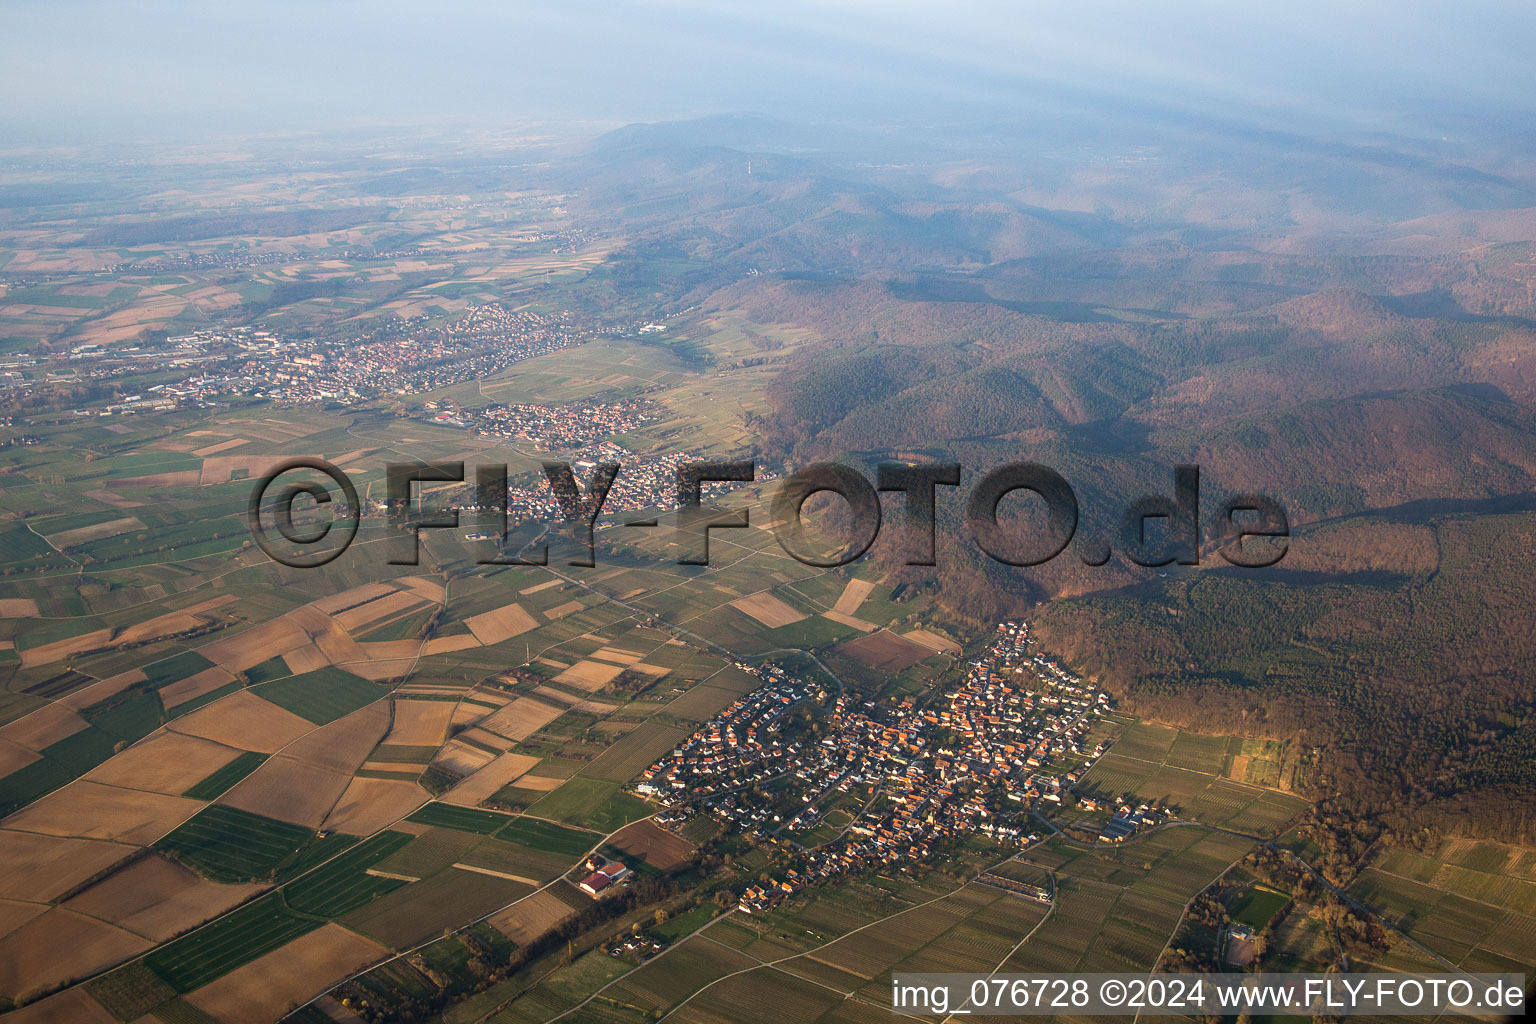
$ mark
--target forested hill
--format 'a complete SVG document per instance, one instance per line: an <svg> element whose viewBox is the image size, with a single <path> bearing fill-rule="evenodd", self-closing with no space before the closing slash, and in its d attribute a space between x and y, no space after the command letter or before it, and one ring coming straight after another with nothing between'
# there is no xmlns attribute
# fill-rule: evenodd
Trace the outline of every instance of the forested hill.
<svg viewBox="0 0 1536 1024"><path fill-rule="evenodd" d="M905 282L765 282L719 296L759 320L814 328L826 344L788 361L767 393L773 412L760 424L766 449L795 462L852 456L865 461L915 452L962 460L970 470L1021 457L1042 461L1067 475L1084 507L1084 529L1113 530L1112 513L1138 492L1170 493L1173 464L1197 462L1208 516L1227 493L1259 490L1284 504L1297 531L1288 560L1269 573L1230 569L1210 552L1200 569L1151 572L1118 559L1092 569L1069 554L1038 569L1004 569L951 539L934 581L908 569L905 579L941 589L957 612L979 620L1043 600L1031 613L1049 645L1114 687L1138 712L1198 727L1222 727L1324 747L1327 783L1408 829L1424 822L1529 838L1536 719L1535 607L1521 583L1536 542L1530 495L1536 474L1536 415L1528 372L1536 335L1520 318L1448 319L1395 313L1384 299L1336 286L1252 310L1203 316L1133 315L1066 321L999 303L918 299ZM958 500L940 508L944 538L964 538Z"/></svg>
<svg viewBox="0 0 1536 1024"><path fill-rule="evenodd" d="M1198 568L1143 569L1120 556L1090 567L1075 547L1044 567L1008 569L977 554L955 497L940 502L940 569L889 566L893 579L937 591L954 616L978 623L1028 613L1047 643L1151 717L1278 738L1321 750L1317 784L1339 790L1354 808L1408 831L1424 823L1536 839L1534 604L1524 583L1536 524L1536 184L1515 160L1458 161L1408 140L1233 139L1188 123L1163 134L1127 126L1119 151L1022 134L983 151L946 150L944 131L919 141L787 127L759 118L629 128L559 157L549 171L583 181L571 205L619 237L608 271L583 287L595 305L640 299L678 313L762 326L753 365L770 369L763 405L748 418L762 456L796 465L819 459L953 458L974 478L991 465L1028 457L1065 474L1082 504L1081 537L1115 540L1126 503L1147 492L1170 494L1175 463L1198 463L1207 523L1228 494L1259 491L1281 502L1294 524L1289 555L1274 571L1233 570L1208 545ZM781 327L814 341L787 348L766 339Z"/></svg>

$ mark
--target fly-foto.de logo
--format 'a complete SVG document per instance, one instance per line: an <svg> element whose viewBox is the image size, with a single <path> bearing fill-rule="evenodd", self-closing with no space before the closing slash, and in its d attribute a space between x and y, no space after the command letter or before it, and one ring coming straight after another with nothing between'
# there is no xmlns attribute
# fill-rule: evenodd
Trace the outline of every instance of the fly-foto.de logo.
<svg viewBox="0 0 1536 1024"><path fill-rule="evenodd" d="M970 538L988 558L1016 568L1045 564L1071 549L1086 566L1104 565L1118 551L1138 566L1197 565L1205 536L1218 538L1217 555L1233 566L1258 569L1276 564L1286 553L1290 522L1280 502L1259 493L1233 494L1202 522L1199 466L1179 464L1172 469L1169 492L1142 495L1126 502L1118 520L1116 542L1079 536L1079 502L1071 485L1059 472L1036 462L1013 462L990 469L972 481L963 497L963 524ZM771 502L769 528L786 554L809 566L837 567L859 559L876 543L884 518L880 493L894 493L907 528L900 531L901 559L910 566L936 566L940 503L956 499L964 474L960 464L884 462L875 467L874 479L844 463L822 462L803 467L779 481ZM506 465L473 466L473 500L426 510L421 487L467 483L464 462L390 463L378 507L401 532L387 542L389 565L418 565L422 531L461 528L461 511L471 511L489 551L480 564L548 565L550 529L520 533L536 519L514 520ZM295 568L319 567L337 558L355 541L364 510L349 474L321 458L297 458L276 465L254 485L247 511L253 541L272 559ZM683 462L676 466L670 495L656 494L649 507L675 509L672 529L678 565L710 565L710 533L752 526L750 508L704 502L705 485L754 483L758 476L753 460ZM576 546L570 565L595 565L594 531L624 467L618 463L596 464L583 487L569 462L544 462L543 478L558 513L560 534ZM844 502L840 543L829 553L813 537L806 520L806 502L823 493ZM1023 530L999 519L1002 500L1022 491L1043 510L1043 528ZM642 529L666 529L655 512L619 518L614 525Z"/></svg>

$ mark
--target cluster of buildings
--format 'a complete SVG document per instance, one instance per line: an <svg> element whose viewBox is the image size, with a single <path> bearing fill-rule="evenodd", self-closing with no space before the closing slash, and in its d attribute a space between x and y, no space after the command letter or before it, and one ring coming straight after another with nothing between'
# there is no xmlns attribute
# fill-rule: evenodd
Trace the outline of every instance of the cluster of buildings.
<svg viewBox="0 0 1536 1024"><path fill-rule="evenodd" d="M1099 841L1113 844L1121 842L1143 828L1149 828L1167 820L1167 815L1159 809L1143 804L1133 809L1128 804L1118 807L1115 814L1104 824L1099 833Z"/></svg>
<svg viewBox="0 0 1536 1024"><path fill-rule="evenodd" d="M331 401L347 404L383 394L411 395L493 375L515 362L556 351L580 343L595 334L593 328L580 326L573 312L545 314L527 310L509 310L496 303L469 307L461 317L443 326L430 326L425 317L388 320L355 336L313 342L278 366L257 362L242 369L246 375L262 376L268 384L262 396L284 404Z"/></svg>
<svg viewBox="0 0 1536 1024"><path fill-rule="evenodd" d="M515 362L577 345L599 332L569 311L547 314L490 304L471 307L449 324L432 325L429 317L383 318L360 330L350 324L346 333L299 339L248 326L208 329L160 341L126 344L83 344L72 349L60 364L68 368L39 376L37 359L0 364L0 395L11 389L23 391L43 383L97 388L105 398L90 403L89 412L100 415L215 404L233 397L266 399L284 405L330 402L352 404L383 395L410 395L492 375ZM113 380L152 374L163 379L133 394ZM181 374L176 380L163 380L167 371Z"/></svg>
<svg viewBox="0 0 1536 1024"><path fill-rule="evenodd" d="M752 666L738 663L736 667L759 678L763 685L728 706L665 757L644 770L637 788L642 795L660 799L664 808L657 821L676 824L686 820L698 809L707 809L736 828L762 835L771 821L768 808L737 799L738 791L787 775L803 765L808 737L784 737L779 727L796 704L826 699L826 691L817 685L791 676L778 665Z"/></svg>
<svg viewBox="0 0 1536 1024"><path fill-rule="evenodd" d="M427 403L423 410L435 422L469 427L476 435L525 440L545 451L565 451L577 449L596 441L633 430L658 418L650 403L626 401L622 402L591 402L556 405L518 403L490 405L482 409L467 411L435 402Z"/></svg>
<svg viewBox="0 0 1536 1024"><path fill-rule="evenodd" d="M607 947L609 955L616 958L624 956L626 953L635 955L642 963L649 960L667 948L668 943L644 934L636 934L628 937Z"/></svg>
<svg viewBox="0 0 1536 1024"><path fill-rule="evenodd" d="M131 269L134 274L162 274L182 271L247 269L270 266L285 266L314 260L345 260L349 262L377 262L400 259L422 259L435 254L417 247L407 249L377 250L350 249L339 252L298 252L276 249L216 248L188 253L174 258L134 264ZM103 268L104 273L115 273L122 269L122 264Z"/></svg>
<svg viewBox="0 0 1536 1024"><path fill-rule="evenodd" d="M593 232L581 229L553 231L533 231L509 240L516 243L540 244L542 250L554 255L576 252L598 240L600 236Z"/></svg>
<svg viewBox="0 0 1536 1024"><path fill-rule="evenodd" d="M1103 751L1102 744L1087 752L1081 743L1094 717L1108 704L1108 695L1082 682L1052 660L1029 650L1033 643L1023 623L1003 623L988 657L973 663L970 673L939 709L923 712L924 719L939 728L949 742L936 751L935 768L944 779L1009 780L1006 798L1014 803L1060 802L1063 793L1072 788ZM1061 773L1052 768L1065 759L1077 760L1077 766Z"/></svg>
<svg viewBox="0 0 1536 1024"><path fill-rule="evenodd" d="M620 887L628 880L632 873L628 867L620 861L610 859L594 854L585 861L583 867L587 872L578 884L579 889L594 899L600 898L615 890L616 886Z"/></svg>
<svg viewBox="0 0 1536 1024"><path fill-rule="evenodd" d="M33 356L0 363L0 395L25 392L41 385L63 385L76 388L94 388L100 396L93 403L88 395L76 402L75 415L110 415L168 409L188 405L206 404L213 397L250 391L259 381L234 373L230 361L251 348L282 347L290 345L266 332L244 327L220 330L206 330L165 340L118 344L82 343L71 348L62 357L39 371L42 362ZM188 374L180 380L155 384L133 391L111 383L116 380L168 372L181 371Z"/></svg>
<svg viewBox="0 0 1536 1024"><path fill-rule="evenodd" d="M678 471L681 466L698 460L699 456L677 451L647 454L642 458L613 440L602 440L581 447L571 457L573 473L585 494L595 468L602 463L617 463L621 468L603 505L603 516L642 511L674 511L677 507ZM538 475L529 486L509 488L508 512L510 518L552 522L561 518L560 507L546 477ZM715 495L740 484L704 484L703 497L707 503ZM757 481L776 480L776 472L757 467ZM618 525L611 520L603 527Z"/></svg>
<svg viewBox="0 0 1536 1024"><path fill-rule="evenodd" d="M824 728L785 735L781 726L793 706L810 700L824 706L826 692L773 667L757 670L765 685L733 703L672 752L645 770L639 790L663 803L662 823L676 823L705 812L754 838L782 840L821 828L822 841L799 847L795 870L745 892L740 909L755 912L816 881L853 871L936 855L944 846L976 833L1023 847L1040 838L1030 827L1031 812L1069 792L1104 748L1087 749L1087 737L1096 719L1110 707L1108 696L1035 651L1025 623L1001 623L992 645L971 663L964 679L929 705L849 700L841 694L830 703ZM838 831L823 827L828 808L835 805L849 821ZM765 802L744 791L768 787L775 797Z"/></svg>

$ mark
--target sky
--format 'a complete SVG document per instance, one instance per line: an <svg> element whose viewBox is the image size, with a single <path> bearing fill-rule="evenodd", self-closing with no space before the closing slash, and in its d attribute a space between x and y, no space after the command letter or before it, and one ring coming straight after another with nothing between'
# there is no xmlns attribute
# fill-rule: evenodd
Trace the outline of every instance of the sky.
<svg viewBox="0 0 1536 1024"><path fill-rule="evenodd" d="M1216 2L1212 0L909 3L905 0L788 0L754 4L692 0L541 2L302 0L146 0L11 0L6 7L6 59L0 62L0 122L13 142L211 132L337 130L365 125L464 122L585 126L751 111L792 119L904 121L990 116L1033 105L1067 103L1141 104L1283 128L1366 129L1429 136L1463 127L1526 129L1536 98L1536 64L1528 55L1536 33L1536 3L1475 0L1454 5L1410 0Z"/></svg>

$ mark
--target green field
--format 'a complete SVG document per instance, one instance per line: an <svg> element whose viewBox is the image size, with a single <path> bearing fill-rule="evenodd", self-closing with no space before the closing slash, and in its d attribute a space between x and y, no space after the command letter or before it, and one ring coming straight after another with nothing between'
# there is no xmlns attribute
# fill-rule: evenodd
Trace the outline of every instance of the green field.
<svg viewBox="0 0 1536 1024"><path fill-rule="evenodd" d="M404 946L418 943L491 913L534 891L533 885L499 877L450 867L429 877L394 890L342 918L341 923L390 946Z"/></svg>
<svg viewBox="0 0 1536 1024"><path fill-rule="evenodd" d="M319 926L322 921L295 913L284 906L279 896L274 894L263 897L195 932L160 947L145 958L146 965L177 993L184 993L199 987Z"/></svg>
<svg viewBox="0 0 1536 1024"><path fill-rule="evenodd" d="M1229 908L1229 913L1233 921L1247 925L1257 930L1262 930L1269 922L1291 899L1290 895L1260 886L1255 886L1246 890L1233 901Z"/></svg>
<svg viewBox="0 0 1536 1024"><path fill-rule="evenodd" d="M440 748L436 746L416 746L379 744L370 755L370 761L407 765L428 765Z"/></svg>
<svg viewBox="0 0 1536 1024"><path fill-rule="evenodd" d="M1165 763L1175 767L1216 775L1222 774L1228 758L1229 736L1210 736L1181 731L1165 756Z"/></svg>
<svg viewBox="0 0 1536 1024"><path fill-rule="evenodd" d="M497 838L535 849L572 857L580 856L594 845L596 838L592 833L566 827L536 818L520 817L510 822L496 834Z"/></svg>
<svg viewBox="0 0 1536 1024"><path fill-rule="evenodd" d="M571 869L576 856L540 845L514 842L498 837L484 837L457 859L458 863L545 882Z"/></svg>
<svg viewBox="0 0 1536 1024"><path fill-rule="evenodd" d="M630 780L687 737L688 733L678 728L647 723L632 730L610 746L584 770L583 774L592 778L621 782Z"/></svg>
<svg viewBox="0 0 1536 1024"><path fill-rule="evenodd" d="M159 723L160 714L145 701L159 702L152 695L141 694L115 707L94 710L90 726L44 748L42 758L24 766L0 780L0 813L10 813L100 765L115 753L120 743L132 742L151 732Z"/></svg>
<svg viewBox="0 0 1536 1024"><path fill-rule="evenodd" d="M698 1024L714 1020L744 1020L768 1006L773 1007L773 1017L789 1024L810 1024L844 1003L846 996L836 990L837 981L803 979L782 969L766 967L724 979L710 988L707 999L689 1004L674 1014L673 1020Z"/></svg>
<svg viewBox="0 0 1536 1024"><path fill-rule="evenodd" d="M181 717L233 693L241 689L243 685L237 681L233 681L225 685L202 695L179 704L167 712L167 717L173 719Z"/></svg>
<svg viewBox="0 0 1536 1024"><path fill-rule="evenodd" d="M208 801L214 800L252 772L266 760L266 755L253 752L243 752L232 760L186 791L183 795L189 798Z"/></svg>
<svg viewBox="0 0 1536 1024"><path fill-rule="evenodd" d="M701 684L693 687L666 706L666 710L668 714L697 723L703 723L740 697L738 692L721 687L705 684Z"/></svg>
<svg viewBox="0 0 1536 1024"><path fill-rule="evenodd" d="M653 809L639 798L624 792L618 784L577 776L555 789L529 808L530 814L585 826L606 833L651 814Z"/></svg>
<svg viewBox="0 0 1536 1024"><path fill-rule="evenodd" d="M649 929L649 933L668 942L675 942L690 933L718 915L719 908L709 905L702 905L682 914L670 918L662 924Z"/></svg>
<svg viewBox="0 0 1536 1024"><path fill-rule="evenodd" d="M416 878L423 878L444 870L456 862L464 860L476 846L486 839L482 834L438 826L431 828L403 848L375 865L381 871Z"/></svg>
<svg viewBox="0 0 1536 1024"><path fill-rule="evenodd" d="M1114 745L1114 752L1123 757L1139 759L1161 764L1167 756L1178 733L1177 729L1138 722L1125 729Z"/></svg>
<svg viewBox="0 0 1536 1024"><path fill-rule="evenodd" d="M680 944L608 990L606 995L615 1002L635 1006L647 1014L670 1007L710 982L732 972L756 967L757 961L711 941L705 936L697 936Z"/></svg>
<svg viewBox="0 0 1536 1024"><path fill-rule="evenodd" d="M143 669L148 684L153 688L158 688L212 667L213 663L194 651L186 651L175 656L152 663Z"/></svg>
<svg viewBox="0 0 1536 1024"><path fill-rule="evenodd" d="M495 812L471 808L465 808L443 803L434 802L426 805L409 816L407 821L482 835L493 835L511 820L509 816Z"/></svg>
<svg viewBox="0 0 1536 1024"><path fill-rule="evenodd" d="M24 806L46 793L75 779L75 773L57 762L44 758L23 767L0 779L0 815L7 814Z"/></svg>
<svg viewBox="0 0 1536 1024"><path fill-rule="evenodd" d="M535 989L521 997L513 1006L516 1017L526 1016L536 1007L552 1015L582 1001L587 995L630 970L634 965L626 960L611 957L601 949L594 949L583 956L547 975ZM503 1020L516 1019L499 1015L494 1019L500 1024ZM536 1016L545 1016L541 1011Z"/></svg>
<svg viewBox="0 0 1536 1024"><path fill-rule="evenodd" d="M230 807L211 805L161 839L155 846L210 879L222 882L240 882L270 878L280 866L311 840L313 833L307 828L270 819Z"/></svg>
<svg viewBox="0 0 1536 1024"><path fill-rule="evenodd" d="M92 726L118 742L132 743L150 734L163 723L163 711L159 698L153 693L136 691L129 689L102 702L83 709L80 713Z"/></svg>
<svg viewBox="0 0 1536 1024"><path fill-rule="evenodd" d="M384 697L387 689L337 668L326 668L277 680L252 688L255 694L318 725L324 725Z"/></svg>
<svg viewBox="0 0 1536 1024"><path fill-rule="evenodd" d="M364 642L388 641L419 637L427 623L435 613L436 607L429 607L419 611L407 614L378 626L356 638Z"/></svg>
<svg viewBox="0 0 1536 1024"><path fill-rule="evenodd" d="M283 659L279 655L245 670L245 676L253 686L290 676L293 674Z"/></svg>
<svg viewBox="0 0 1536 1024"><path fill-rule="evenodd" d="M367 870L412 841L413 837L405 833L387 831L362 842L330 860L317 869L289 883L282 890L283 899L293 910L323 918L336 918L365 905L373 900L406 884L403 880L366 874Z"/></svg>
<svg viewBox="0 0 1536 1024"><path fill-rule="evenodd" d="M28 563L51 564L56 560L61 563L67 563L66 559L53 550L46 540L34 533L24 524L9 524L0 528L0 562L24 564Z"/></svg>

